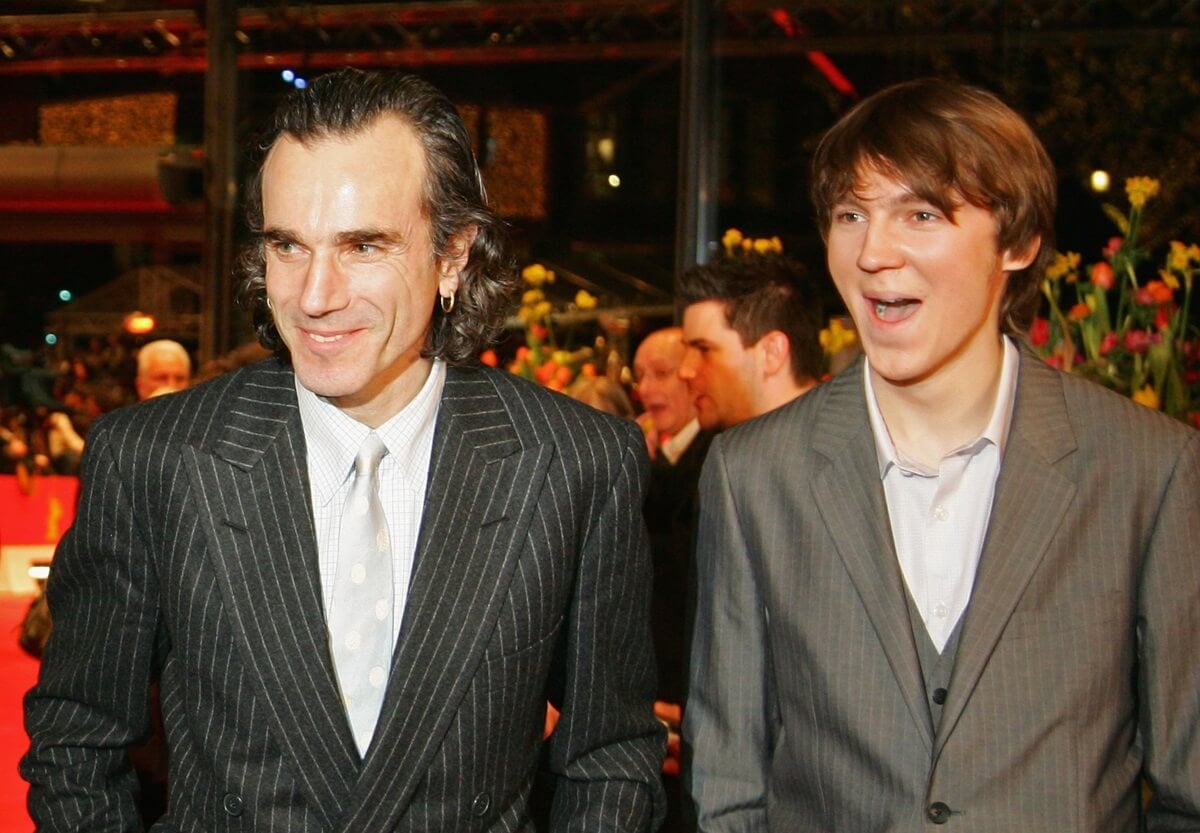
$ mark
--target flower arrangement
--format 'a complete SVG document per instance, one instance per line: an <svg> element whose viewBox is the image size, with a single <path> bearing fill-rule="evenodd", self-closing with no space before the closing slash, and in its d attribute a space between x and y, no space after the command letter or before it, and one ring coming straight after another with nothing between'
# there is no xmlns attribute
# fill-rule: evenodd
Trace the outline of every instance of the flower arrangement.
<svg viewBox="0 0 1200 833"><path fill-rule="evenodd" d="M555 273L538 262L522 269L522 278L527 288L523 294L521 306L517 314L525 328L525 344L518 348L514 360L507 366L510 372L536 381L555 390L562 391L579 375L595 376L597 372L592 348L587 347L571 350L569 346L559 345L553 325L554 306L546 294L545 287L555 282ZM567 309L583 311L594 309L599 300L585 290L579 290ZM488 351L480 358L487 364L498 365L498 359L493 351Z"/></svg>
<svg viewBox="0 0 1200 833"><path fill-rule="evenodd" d="M780 238L776 236L769 238L753 238L745 237L741 231L735 228L730 228L724 233L721 242L727 256L733 256L741 254L778 254L783 252L783 247Z"/></svg>
<svg viewBox="0 0 1200 833"><path fill-rule="evenodd" d="M1083 270L1079 253L1058 253L1048 267L1041 286L1048 314L1035 320L1029 336L1034 348L1052 365L1093 379L1145 405L1200 426L1200 342L1189 320L1190 302L1196 272L1200 269L1200 246L1173 241L1154 277L1143 281L1138 272L1154 268L1151 254L1140 242L1144 207L1159 193L1160 183L1150 177L1134 177L1125 182L1130 208L1126 214L1107 204L1103 209L1121 232L1102 249L1103 258Z"/></svg>

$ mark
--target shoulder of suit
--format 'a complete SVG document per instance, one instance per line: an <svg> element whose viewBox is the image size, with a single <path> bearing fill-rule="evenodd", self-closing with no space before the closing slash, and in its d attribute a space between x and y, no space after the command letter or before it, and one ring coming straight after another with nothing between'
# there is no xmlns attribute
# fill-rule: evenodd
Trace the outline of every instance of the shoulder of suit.
<svg viewBox="0 0 1200 833"><path fill-rule="evenodd" d="M294 376L286 360L272 356L262 360L202 382L176 393L160 396L118 409L100 418L92 430L101 427L113 433L129 432L144 436L170 428L171 439L182 441L195 440L194 434L220 422L238 400L261 398L274 400L294 398Z"/></svg>
<svg viewBox="0 0 1200 833"><path fill-rule="evenodd" d="M644 448L640 430L635 422L608 414L534 382L501 369L478 365L448 367L447 386L442 396L478 396L490 391L498 398L518 432L525 435L568 436L575 440L586 438L635 444Z"/></svg>

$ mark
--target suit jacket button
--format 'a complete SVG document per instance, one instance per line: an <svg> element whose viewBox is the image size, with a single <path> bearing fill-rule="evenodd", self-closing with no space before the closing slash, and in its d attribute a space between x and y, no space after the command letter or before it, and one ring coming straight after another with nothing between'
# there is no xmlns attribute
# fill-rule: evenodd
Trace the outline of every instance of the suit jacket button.
<svg viewBox="0 0 1200 833"><path fill-rule="evenodd" d="M951 813L950 807L942 802L933 802L927 809L927 816L930 821L935 824L943 824L949 821Z"/></svg>
<svg viewBox="0 0 1200 833"><path fill-rule="evenodd" d="M484 792L477 795L472 802L471 809L472 814L478 817L486 815L490 808L490 797L488 793Z"/></svg>
<svg viewBox="0 0 1200 833"><path fill-rule="evenodd" d="M244 809L244 803L241 796L233 793L228 793L224 795L222 802L224 810L230 815L236 817L241 815Z"/></svg>
<svg viewBox="0 0 1200 833"><path fill-rule="evenodd" d="M940 705L944 704L947 694L947 689L938 687L932 692L932 699L935 704Z"/></svg>

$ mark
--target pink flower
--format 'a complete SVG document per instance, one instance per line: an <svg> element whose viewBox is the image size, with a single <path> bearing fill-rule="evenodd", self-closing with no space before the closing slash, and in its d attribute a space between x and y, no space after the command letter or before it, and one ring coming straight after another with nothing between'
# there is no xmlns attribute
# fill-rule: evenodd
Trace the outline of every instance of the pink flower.
<svg viewBox="0 0 1200 833"><path fill-rule="evenodd" d="M1151 335L1148 331L1131 329L1125 334L1125 348L1132 352L1143 354L1146 352L1151 342Z"/></svg>
<svg viewBox="0 0 1200 833"><path fill-rule="evenodd" d="M1102 338L1099 345L1099 350L1101 355L1106 355L1114 349L1118 345L1119 341L1116 332L1108 331Z"/></svg>
<svg viewBox="0 0 1200 833"><path fill-rule="evenodd" d="M1093 265L1091 271L1091 280L1093 284L1104 290L1108 290L1112 288L1115 278L1114 270L1108 262L1102 261Z"/></svg>
<svg viewBox="0 0 1200 833"><path fill-rule="evenodd" d="M1030 340L1033 346L1038 347L1045 346L1049 340L1049 322L1046 318L1036 317L1032 325L1030 331Z"/></svg>
<svg viewBox="0 0 1200 833"><path fill-rule="evenodd" d="M1117 236L1109 238L1107 245L1103 249L1103 254L1111 258L1114 255L1118 252L1124 243L1124 238Z"/></svg>

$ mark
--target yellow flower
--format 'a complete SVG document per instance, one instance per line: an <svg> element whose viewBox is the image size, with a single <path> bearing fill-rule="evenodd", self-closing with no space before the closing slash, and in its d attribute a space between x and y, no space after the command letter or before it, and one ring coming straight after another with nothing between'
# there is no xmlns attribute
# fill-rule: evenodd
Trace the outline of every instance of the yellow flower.
<svg viewBox="0 0 1200 833"><path fill-rule="evenodd" d="M581 310L589 310L597 307L597 298L585 290L580 289L575 296L575 306Z"/></svg>
<svg viewBox="0 0 1200 833"><path fill-rule="evenodd" d="M728 254L733 254L735 249L741 246L743 238L742 232L735 228L730 228L724 234L722 238L722 244Z"/></svg>
<svg viewBox="0 0 1200 833"><path fill-rule="evenodd" d="M1046 267L1045 275L1048 280L1055 281L1067 275L1069 281L1073 281L1075 273L1079 266L1081 259L1081 254L1074 252L1056 253L1050 264Z"/></svg>
<svg viewBox="0 0 1200 833"><path fill-rule="evenodd" d="M1171 241L1167 264L1169 269L1176 272L1183 272L1200 262L1200 247L1194 244L1190 246L1178 241Z"/></svg>
<svg viewBox="0 0 1200 833"><path fill-rule="evenodd" d="M753 247L755 252L759 254L767 254L775 251L774 245L771 239L760 238L753 241Z"/></svg>
<svg viewBox="0 0 1200 833"><path fill-rule="evenodd" d="M1160 400L1152 385L1146 385L1141 389L1133 393L1131 397L1134 401L1156 410L1160 408Z"/></svg>
<svg viewBox="0 0 1200 833"><path fill-rule="evenodd" d="M1172 272L1165 270L1160 270L1159 275L1162 281L1172 290L1177 290L1181 287L1178 279Z"/></svg>
<svg viewBox="0 0 1200 833"><path fill-rule="evenodd" d="M1131 206L1136 209L1142 208L1148 200L1156 196L1160 190L1160 180L1148 177L1133 177L1126 180L1126 190Z"/></svg>
<svg viewBox="0 0 1200 833"><path fill-rule="evenodd" d="M525 267L522 271L522 277L526 283L537 288L544 283L554 283L554 272L545 268L541 263L535 263Z"/></svg>
<svg viewBox="0 0 1200 833"><path fill-rule="evenodd" d="M544 293L539 289L530 289L525 292L522 297L522 305L529 306L535 305L545 299Z"/></svg>
<svg viewBox="0 0 1200 833"><path fill-rule="evenodd" d="M533 309L534 313L537 318L544 318L549 317L552 311L552 307L551 303L547 301L544 301L537 304Z"/></svg>
<svg viewBox="0 0 1200 833"><path fill-rule="evenodd" d="M846 347L855 343L857 338L854 330L844 327L841 321L835 318L830 320L828 328L821 330L819 337L820 344L827 354L833 354L839 352Z"/></svg>
<svg viewBox="0 0 1200 833"><path fill-rule="evenodd" d="M777 236L773 236L770 240L772 248L771 250L776 253L783 253L783 245L781 239Z"/></svg>

